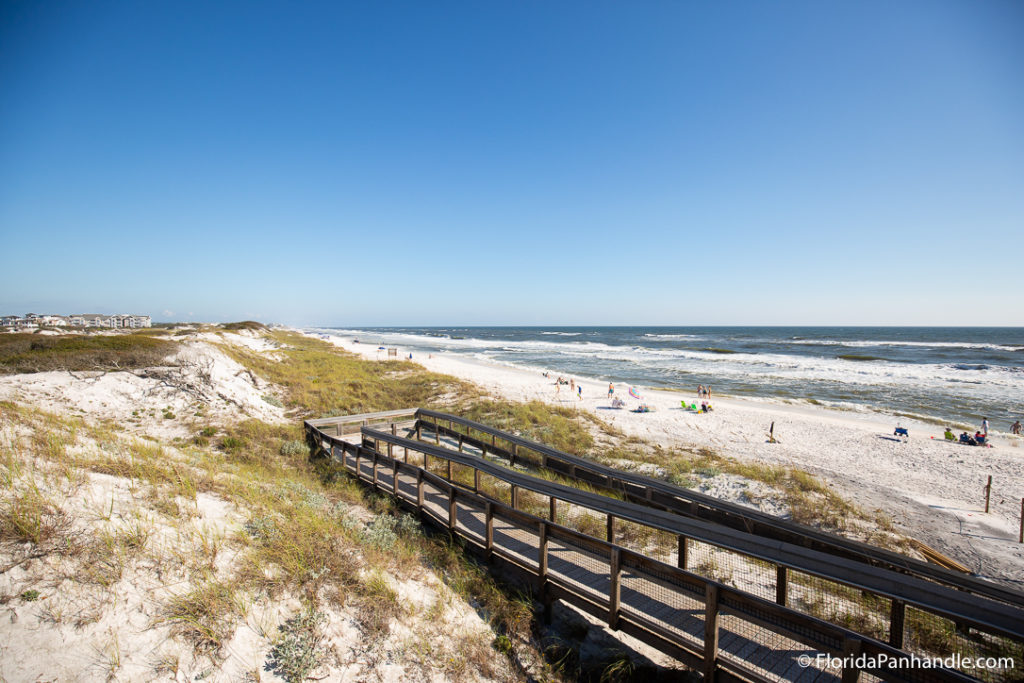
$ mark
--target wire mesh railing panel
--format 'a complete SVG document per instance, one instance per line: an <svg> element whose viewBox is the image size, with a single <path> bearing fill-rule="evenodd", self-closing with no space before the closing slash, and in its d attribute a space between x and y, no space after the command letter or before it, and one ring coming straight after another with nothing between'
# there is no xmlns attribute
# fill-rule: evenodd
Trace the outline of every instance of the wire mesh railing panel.
<svg viewBox="0 0 1024 683"><path fill-rule="evenodd" d="M1003 637L965 627L941 616L909 606L906 609L904 635L904 649L923 658L940 658L950 666L986 682L1024 681L1024 645Z"/></svg>
<svg viewBox="0 0 1024 683"><path fill-rule="evenodd" d="M773 604L758 603L749 599L743 599L724 593L720 601L723 611L757 622L767 629L786 633L803 643L810 643L825 652L841 651L844 643L840 632L827 630L813 621L780 609Z"/></svg>
<svg viewBox="0 0 1024 683"><path fill-rule="evenodd" d="M539 530L525 525L518 519L506 514L499 508L494 510L493 521L493 542L495 547L500 549L507 555L513 555L517 561L526 566L535 569L539 567Z"/></svg>
<svg viewBox="0 0 1024 683"><path fill-rule="evenodd" d="M840 681L842 674L842 665L826 651L812 647L765 627L731 614L719 614L719 657L734 662L743 668L770 680L783 681Z"/></svg>
<svg viewBox="0 0 1024 683"><path fill-rule="evenodd" d="M427 512L433 516L442 520L447 520L448 512L448 493L424 479L423 484L423 506Z"/></svg>
<svg viewBox="0 0 1024 683"><path fill-rule="evenodd" d="M774 599L776 592L776 573L774 565L705 543L689 539L687 543L687 553L686 569L701 576L745 591L765 599Z"/></svg>
<svg viewBox="0 0 1024 683"><path fill-rule="evenodd" d="M517 496L517 509L523 511L541 518L547 518L549 515L549 501L548 497L536 492L524 489L519 489Z"/></svg>
<svg viewBox="0 0 1024 683"><path fill-rule="evenodd" d="M878 596L832 581L793 570L788 571L787 605L811 616L885 642L889 637L889 620L891 609L891 600Z"/></svg>
<svg viewBox="0 0 1024 683"><path fill-rule="evenodd" d="M416 475L411 468L400 466L398 474L399 490L399 497L411 501L416 501L417 493Z"/></svg>
<svg viewBox="0 0 1024 683"><path fill-rule="evenodd" d="M698 593L692 585L685 585L669 572L660 572L651 567L624 566L620 574L620 599L623 611L655 623L672 632L676 637L695 642L704 642L704 607L703 593Z"/></svg>
<svg viewBox="0 0 1024 683"><path fill-rule="evenodd" d="M605 539L607 531L607 516L593 511L586 507L559 500L557 504L557 523L593 538Z"/></svg>
<svg viewBox="0 0 1024 683"><path fill-rule="evenodd" d="M452 466L452 480L464 487L472 490L474 486L474 475L475 469L469 466L453 463Z"/></svg>
<svg viewBox="0 0 1024 683"><path fill-rule="evenodd" d="M486 513L483 506L477 505L474 501L463 498L456 498L456 509L457 529L464 535L481 544L486 542Z"/></svg>
<svg viewBox="0 0 1024 683"><path fill-rule="evenodd" d="M548 573L560 579L578 592L600 600L606 600L609 594L610 584L610 567L607 555L602 556L578 545L565 538L549 537L548 544Z"/></svg>

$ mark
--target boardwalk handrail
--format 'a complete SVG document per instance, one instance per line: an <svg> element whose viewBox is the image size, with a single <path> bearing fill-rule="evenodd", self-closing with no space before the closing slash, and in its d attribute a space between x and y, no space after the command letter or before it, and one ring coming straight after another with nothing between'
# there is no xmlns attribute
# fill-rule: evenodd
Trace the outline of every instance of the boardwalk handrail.
<svg viewBox="0 0 1024 683"><path fill-rule="evenodd" d="M416 419L430 418L433 422L423 420L423 424L450 436L462 436L468 443L478 447L483 445L492 453L512 459L526 460L523 456L444 427L440 421L461 425L538 453L544 460L536 466L583 481L592 486L617 491L638 504L664 508L678 514L707 520L730 528L748 532L852 560L923 578L973 594L1013 604L1024 604L1024 593L881 548L782 519L733 503L639 474L621 471L461 417L427 409L420 409L416 411ZM580 473L590 473L592 477L580 477Z"/></svg>
<svg viewBox="0 0 1024 683"><path fill-rule="evenodd" d="M747 556L800 571L891 599L895 599L955 621L1024 641L1024 610L910 576L867 565L855 565L829 554L688 518L534 477L473 456L368 428L362 428L363 438L413 450L475 469L520 488L584 507L597 512L703 542Z"/></svg>
<svg viewBox="0 0 1024 683"><path fill-rule="evenodd" d="M605 505L626 520L632 516L690 534L727 534L731 542L760 543L764 552L789 553L803 550L755 537L741 539L742 533L557 484L518 473L469 455L369 428L362 428L363 444L354 444L324 433L308 422L305 429L311 442L339 460L356 477L419 511L424 517L466 540L474 548L533 578L544 603L561 598L606 621L610 627L628 633L705 673L705 680L748 681L793 680L808 673L838 680L832 673L798 668L795 649L778 650L776 663L770 669L742 654L767 647L757 634L766 631L791 642L806 645L835 657L860 654L877 661L884 654L897 668L867 669L864 658L843 660L842 681L856 681L860 672L877 675L888 681L976 681L960 671L940 667L910 668L904 664L913 655L899 648L701 576L505 505L391 455L395 446L404 449L406 460L410 450L434 457L487 473L509 483L584 505ZM579 584L567 570L576 565L565 559L574 553L608 567L601 590ZM636 607L641 583L657 592L640 604L653 604L672 617L657 616ZM507 544L509 528L537 540L527 544L529 558ZM926 584L918 579L896 575L895 583ZM812 560L835 563L837 559L815 551ZM1012 632L1021 630L1003 621L1005 610L995 620ZM686 631L679 619L702 627L698 632ZM501 538L494 531L498 519L506 526ZM719 644L719 634L724 628L731 644ZM390 444L386 452L376 445L380 443ZM558 547L559 553L551 556L549 547ZM685 607L696 602L697 609Z"/></svg>

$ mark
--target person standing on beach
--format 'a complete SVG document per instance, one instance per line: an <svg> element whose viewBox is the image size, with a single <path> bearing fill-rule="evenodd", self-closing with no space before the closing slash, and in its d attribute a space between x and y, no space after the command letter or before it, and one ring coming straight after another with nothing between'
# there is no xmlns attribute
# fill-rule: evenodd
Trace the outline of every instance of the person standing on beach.
<svg viewBox="0 0 1024 683"><path fill-rule="evenodd" d="M570 381L570 389L571 391L575 391L575 383L574 379L571 378Z"/></svg>
<svg viewBox="0 0 1024 683"><path fill-rule="evenodd" d="M987 418L983 417L981 428L981 433L986 437L988 436L989 424Z"/></svg>
<svg viewBox="0 0 1024 683"><path fill-rule="evenodd" d="M703 385L699 385L697 391L697 395L698 399L703 397L704 389Z"/></svg>
<svg viewBox="0 0 1024 683"><path fill-rule="evenodd" d="M709 399L711 398L711 388L709 384L705 389L705 397Z"/></svg>
<svg viewBox="0 0 1024 683"><path fill-rule="evenodd" d="M609 383L608 392L608 397L609 399L613 398L614 392L614 385L613 383Z"/></svg>
<svg viewBox="0 0 1024 683"><path fill-rule="evenodd" d="M580 384L577 388L578 396L578 398L581 402L582 398L582 387Z"/></svg>
<svg viewBox="0 0 1024 683"><path fill-rule="evenodd" d="M1021 424L1018 419L1011 427L1011 433L1017 435L1021 435Z"/></svg>

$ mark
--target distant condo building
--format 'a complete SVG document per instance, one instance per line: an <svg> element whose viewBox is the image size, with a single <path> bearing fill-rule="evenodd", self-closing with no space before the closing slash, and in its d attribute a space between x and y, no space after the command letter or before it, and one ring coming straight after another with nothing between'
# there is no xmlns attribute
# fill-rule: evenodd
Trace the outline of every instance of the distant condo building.
<svg viewBox="0 0 1024 683"><path fill-rule="evenodd" d="M3 316L0 320L0 326L7 328L25 329L29 328L54 327L110 328L114 329L133 328L147 328L152 326L151 317L147 315L134 315L126 314L109 316L98 314L74 314L69 316L53 315L41 315L29 313L22 316Z"/></svg>

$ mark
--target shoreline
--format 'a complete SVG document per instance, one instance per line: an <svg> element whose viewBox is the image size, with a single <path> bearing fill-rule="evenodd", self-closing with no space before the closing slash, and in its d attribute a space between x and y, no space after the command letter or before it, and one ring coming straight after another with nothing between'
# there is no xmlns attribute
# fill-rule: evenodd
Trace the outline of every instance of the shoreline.
<svg viewBox="0 0 1024 683"><path fill-rule="evenodd" d="M469 328L348 328L310 327L308 331L404 350L404 354L454 353L481 362L561 375L641 384L655 390L691 392L700 384L713 383L720 395L775 404L808 404L843 411L882 415L894 420L914 419L973 433L984 417L1006 433L1019 415L1024 390L1009 352L1024 349L1004 336L986 340L983 328L968 328L967 341L950 341L947 333L934 340L901 328L901 336L869 333L873 328L852 328L853 334L824 334L827 328L779 328L780 334L732 334L722 328L665 328L686 334L642 334L640 328L574 328L570 333L531 328L482 328L478 336ZM870 363L853 362L838 353L847 348L867 347L885 347ZM770 328L735 328L744 331ZM791 336L802 331L811 336ZM706 344L729 347L727 351Z"/></svg>
<svg viewBox="0 0 1024 683"><path fill-rule="evenodd" d="M569 395L569 387L554 388L555 373L546 379L537 371L486 361L448 350L425 355L414 351L412 360L429 370L473 382L497 398L523 402L537 400L554 405L588 411L630 435L691 450L708 449L734 460L802 469L822 479L839 494L864 510L888 513L900 533L926 543L959 560L981 576L1024 585L1024 545L1017 543L1021 501L1024 497L1024 438L993 431L993 447L983 448L944 442L942 427L923 420L832 407L715 395L709 400L715 410L703 415L681 410L680 400L700 404L703 399L670 389L640 389L644 400L656 410L647 414L630 412L639 402L626 394L628 385L616 384L615 395L626 401L626 409L613 410L607 397L608 383L584 379L576 384L583 387L583 399ZM369 360L387 360L375 347L333 335L301 330ZM984 513L984 488L988 475L994 477L990 513ZM910 431L907 441L892 436L897 422ZM774 421L777 443L768 443L768 429Z"/></svg>

